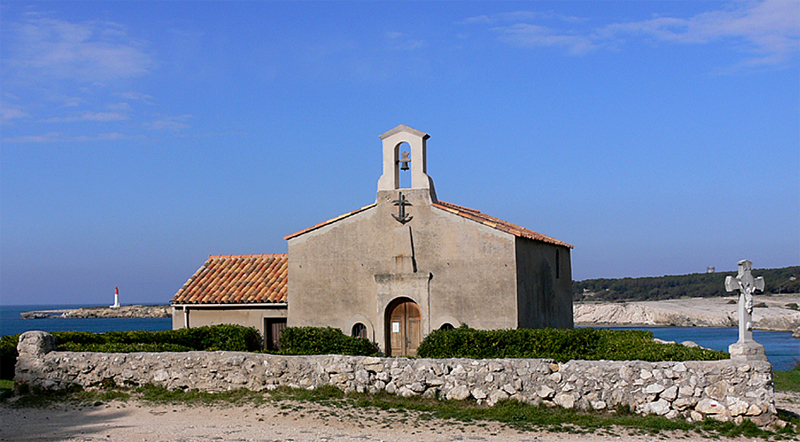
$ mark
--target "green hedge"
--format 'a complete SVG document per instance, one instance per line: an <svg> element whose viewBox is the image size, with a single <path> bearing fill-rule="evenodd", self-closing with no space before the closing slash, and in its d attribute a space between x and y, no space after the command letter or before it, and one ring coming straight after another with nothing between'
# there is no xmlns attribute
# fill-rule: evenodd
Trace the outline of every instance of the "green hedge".
<svg viewBox="0 0 800 442"><path fill-rule="evenodd" d="M367 356L380 355L380 350L376 344L366 339L353 337L343 334L341 330L329 327L287 327L282 330L279 342L280 353L290 355L341 354L342 355Z"/></svg>
<svg viewBox="0 0 800 442"><path fill-rule="evenodd" d="M653 334L647 331L595 329L591 328L569 329L525 329L503 330L478 330L466 328L459 328L450 331L439 330L433 331L423 340L418 349L418 356L426 358L471 358L476 359L499 358L550 358L562 362L573 360L633 360L656 361L713 360L729 358L727 353L718 351L686 347L679 344L661 344L653 341Z"/></svg>
<svg viewBox="0 0 800 442"><path fill-rule="evenodd" d="M261 337L256 328L227 324L194 328L162 331L115 331L103 333L79 332L52 332L59 351L122 353L142 352L189 351L195 350L202 351L259 351L262 347ZM18 335L7 335L0 337L0 379L13 379L17 352L16 347L19 337Z"/></svg>

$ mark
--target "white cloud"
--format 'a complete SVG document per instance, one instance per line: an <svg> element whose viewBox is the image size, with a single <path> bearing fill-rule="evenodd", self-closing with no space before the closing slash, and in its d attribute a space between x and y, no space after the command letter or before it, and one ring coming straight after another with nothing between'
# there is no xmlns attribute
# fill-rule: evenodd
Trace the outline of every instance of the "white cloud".
<svg viewBox="0 0 800 442"><path fill-rule="evenodd" d="M520 23L513 25L495 28L493 29L500 34L499 40L518 46L525 47L556 47L565 48L571 55L583 55L601 46L596 43L590 38L584 35L571 35L559 33L553 29L542 26Z"/></svg>
<svg viewBox="0 0 800 442"><path fill-rule="evenodd" d="M147 128L155 130L178 130L188 128L190 127L189 120L195 118L193 115L184 114L186 115L174 116L164 116L157 120L142 124Z"/></svg>
<svg viewBox="0 0 800 442"><path fill-rule="evenodd" d="M10 137L0 139L1 143L16 143L20 144L27 143L54 143L75 142L98 141L112 141L132 138L127 135L115 132L88 136L89 135L69 136L59 132L51 132L41 135L33 135Z"/></svg>
<svg viewBox="0 0 800 442"><path fill-rule="evenodd" d="M587 20L584 18L564 15L551 12L519 11L513 11L515 12L501 13L490 15L482 15L468 18L461 21L460 24L494 25L500 23L510 23L527 22L544 19L561 21L566 22L582 22Z"/></svg>
<svg viewBox="0 0 800 442"><path fill-rule="evenodd" d="M150 104L155 100L154 97L146 94L130 91L116 94L116 95L124 99L137 101L141 101Z"/></svg>
<svg viewBox="0 0 800 442"><path fill-rule="evenodd" d="M26 113L16 108L10 108L4 105L0 107L0 123L5 123L10 121L14 119L25 118L30 116Z"/></svg>
<svg viewBox="0 0 800 442"><path fill-rule="evenodd" d="M724 10L706 12L687 19L668 17L659 17L649 20L610 25L601 31L601 35L614 36L629 34L648 35L660 41L690 44L702 44L719 41L732 42L739 50L754 54L743 63L749 65L772 65L779 64L797 55L800 48L800 2L792 0L767 0L763 2L746 2Z"/></svg>
<svg viewBox="0 0 800 442"><path fill-rule="evenodd" d="M21 23L12 24L13 37L9 43L7 66L17 70L23 81L27 77L33 81L42 76L75 80L85 83L105 82L145 75L157 66L154 58L145 49L146 45L129 36L125 27L116 23L107 21L93 21L76 23L50 18L40 18L35 16Z"/></svg>
<svg viewBox="0 0 800 442"><path fill-rule="evenodd" d="M118 103L111 103L106 106L109 110L118 111L130 111L132 108L130 104L126 102L120 102Z"/></svg>
<svg viewBox="0 0 800 442"><path fill-rule="evenodd" d="M43 120L43 122L80 122L93 121L104 122L128 120L129 116L126 114L118 112L85 112L85 113L78 115L67 117L59 117Z"/></svg>
<svg viewBox="0 0 800 442"><path fill-rule="evenodd" d="M582 55L602 47L613 48L637 36L674 44L701 44L720 43L727 44L734 50L747 54L740 65L747 66L759 66L780 65L800 54L800 2L793 0L766 0L757 2L752 1L731 3L723 9L705 12L688 18L669 16L660 16L642 21L615 23L600 27L577 26L586 19L549 13L519 12L471 17L460 23L489 26L499 35L499 40L512 45L528 48L559 47L574 55ZM546 26L541 23L547 19L557 20L552 26ZM572 24L564 30L564 23Z"/></svg>
<svg viewBox="0 0 800 442"><path fill-rule="evenodd" d="M394 49L405 50L412 50L420 48L425 46L424 40L414 39L409 38L406 34L397 31L394 31L386 33L386 37Z"/></svg>

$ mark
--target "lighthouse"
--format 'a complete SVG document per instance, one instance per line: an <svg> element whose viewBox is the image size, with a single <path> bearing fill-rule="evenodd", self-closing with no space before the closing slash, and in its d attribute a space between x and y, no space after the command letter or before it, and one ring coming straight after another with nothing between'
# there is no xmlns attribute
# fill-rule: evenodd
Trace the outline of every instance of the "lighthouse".
<svg viewBox="0 0 800 442"><path fill-rule="evenodd" d="M114 304L109 307L111 308L118 308L120 307L119 298L119 291L118 286L115 287Z"/></svg>

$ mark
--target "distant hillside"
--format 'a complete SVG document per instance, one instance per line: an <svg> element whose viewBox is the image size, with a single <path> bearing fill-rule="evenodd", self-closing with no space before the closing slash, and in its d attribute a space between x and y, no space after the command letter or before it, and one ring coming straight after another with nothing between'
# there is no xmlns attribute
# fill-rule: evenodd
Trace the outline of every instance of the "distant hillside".
<svg viewBox="0 0 800 442"><path fill-rule="evenodd" d="M611 279L592 279L573 282L573 301L593 301L606 302L623 301L639 301L672 299L684 297L702 297L725 296L724 280L727 275L736 275L736 271L728 272L702 273L672 276ZM763 276L766 284L765 293L800 293L800 266L773 269L756 269L752 271L754 276Z"/></svg>

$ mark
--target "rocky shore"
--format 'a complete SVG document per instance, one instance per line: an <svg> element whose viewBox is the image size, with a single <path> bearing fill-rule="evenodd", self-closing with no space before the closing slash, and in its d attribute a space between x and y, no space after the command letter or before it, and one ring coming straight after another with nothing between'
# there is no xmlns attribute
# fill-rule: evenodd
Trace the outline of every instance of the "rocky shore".
<svg viewBox="0 0 800 442"><path fill-rule="evenodd" d="M89 307L74 309L48 310L24 312L20 314L21 318L26 319L59 318L168 318L172 316L172 310L170 305L128 305L117 308L105 307Z"/></svg>
<svg viewBox="0 0 800 442"><path fill-rule="evenodd" d="M738 326L736 297L714 297L712 298L698 298L635 302L605 303L576 303L573 307L575 325L685 326L720 327ZM800 304L800 294L756 296L753 314L754 329L777 331L794 331L796 337L800 337L800 310L796 310Z"/></svg>

